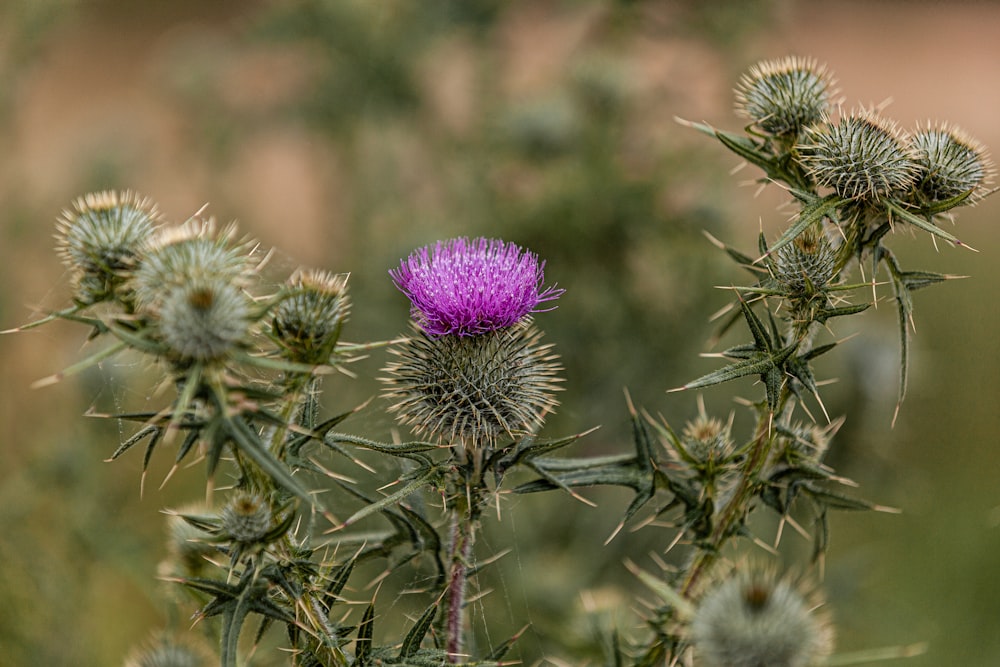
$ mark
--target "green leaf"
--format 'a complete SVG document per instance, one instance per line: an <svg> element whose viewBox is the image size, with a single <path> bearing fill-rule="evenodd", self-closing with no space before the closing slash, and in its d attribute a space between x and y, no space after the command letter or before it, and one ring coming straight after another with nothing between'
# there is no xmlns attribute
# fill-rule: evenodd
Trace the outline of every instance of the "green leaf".
<svg viewBox="0 0 1000 667"><path fill-rule="evenodd" d="M329 582L325 588L325 592L328 596L339 597L348 580L353 569L356 561L352 558L340 566L333 572Z"/></svg>
<svg viewBox="0 0 1000 667"><path fill-rule="evenodd" d="M235 446L244 454L253 461L280 486L309 504L321 507L319 503L291 474L286 466L271 455L257 433L253 430L241 416L223 418L226 432L231 438Z"/></svg>
<svg viewBox="0 0 1000 667"><path fill-rule="evenodd" d="M884 204L886 208L892 215L921 229L931 234L948 241L958 246L962 246L969 247L956 237L940 228L931 221L913 214L898 203L891 200L886 200Z"/></svg>
<svg viewBox="0 0 1000 667"><path fill-rule="evenodd" d="M966 202L975 191L975 187L969 190L947 199L930 203L920 207L919 212L924 215L931 216L943 213Z"/></svg>
<svg viewBox="0 0 1000 667"><path fill-rule="evenodd" d="M435 604L427 608L418 619L414 626L407 634L403 641L398 656L401 659L408 658L414 655L420 647L423 640L433 623L434 618L438 610L437 604Z"/></svg>
<svg viewBox="0 0 1000 667"><path fill-rule="evenodd" d="M374 617L374 602L367 606L358 628L357 640L355 646L356 660L355 664L361 666L368 665L372 650L372 644Z"/></svg>
<svg viewBox="0 0 1000 667"><path fill-rule="evenodd" d="M385 509L395 504L407 496L413 493L428 483L437 473L437 469L432 467L424 470L420 475L404 486L393 493L357 511L341 524L341 528L348 526L367 516Z"/></svg>
<svg viewBox="0 0 1000 667"><path fill-rule="evenodd" d="M961 278L960 276L923 271L903 271L899 276L902 282L911 292L922 288L949 280Z"/></svg>
<svg viewBox="0 0 1000 667"><path fill-rule="evenodd" d="M834 209L845 201L834 193L824 197L815 199L803 207L793 225L786 230L765 254L770 255L774 253L791 242L808 228L830 214Z"/></svg>
<svg viewBox="0 0 1000 667"><path fill-rule="evenodd" d="M859 313L868 309L872 305L869 303L857 304L831 308L822 308L816 311L815 317L815 321L824 324L831 318L851 315Z"/></svg>
<svg viewBox="0 0 1000 667"><path fill-rule="evenodd" d="M851 497L846 495L823 489L811 487L806 487L806 491L810 496L824 507L829 508L845 510L864 511L874 510L879 506L868 501Z"/></svg>
<svg viewBox="0 0 1000 667"><path fill-rule="evenodd" d="M759 317L754 313L752 308L745 299L740 296L739 301L740 307L752 335L756 348L762 352L770 352L773 348L772 338Z"/></svg>

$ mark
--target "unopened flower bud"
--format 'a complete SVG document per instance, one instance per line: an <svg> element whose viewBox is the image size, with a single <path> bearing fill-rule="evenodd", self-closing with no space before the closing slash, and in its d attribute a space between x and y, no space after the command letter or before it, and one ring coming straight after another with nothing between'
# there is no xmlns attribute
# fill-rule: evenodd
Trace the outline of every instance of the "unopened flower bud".
<svg viewBox="0 0 1000 667"><path fill-rule="evenodd" d="M685 450L691 457L701 464L724 461L733 453L734 443L731 436L731 426L714 417L708 417L702 410L697 417L686 424L682 434L682 442Z"/></svg>
<svg viewBox="0 0 1000 667"><path fill-rule="evenodd" d="M819 186L832 188L837 195L846 199L876 201L902 193L912 186L917 177L917 166L906 135L899 130L895 123L869 111L860 111L842 117L837 121L806 128L805 136L799 150L801 161L807 172Z"/></svg>
<svg viewBox="0 0 1000 667"><path fill-rule="evenodd" d="M754 122L755 126L769 134L782 137L794 137L801 133L803 128L820 122L828 112L832 102L834 81L824 66L818 65L814 59L792 56L776 60L760 62L743 75L736 90L736 112Z"/></svg>
<svg viewBox="0 0 1000 667"><path fill-rule="evenodd" d="M212 361L220 359L247 337L250 327L250 298L239 288L230 283L217 279L207 280L202 279L168 290L157 311L157 320L163 340L174 356L182 362Z"/></svg>
<svg viewBox="0 0 1000 667"><path fill-rule="evenodd" d="M775 263L775 279L786 288L791 296L807 296L824 287L833 278L836 261L836 253L827 238L821 233L808 230L798 236L790 243L780 248L776 254Z"/></svg>
<svg viewBox="0 0 1000 667"><path fill-rule="evenodd" d="M918 170L915 188L919 198L930 203L947 200L971 192L968 202L973 203L984 196L983 190L993 175L993 165L982 145L956 128L947 125L933 126L929 125L914 134L911 141Z"/></svg>
<svg viewBox="0 0 1000 667"><path fill-rule="evenodd" d="M152 239L149 249L135 274L134 287L140 307L155 311L164 297L177 288L182 288L193 283L230 284L236 287L247 287L255 273L250 256L252 245L248 242L232 244L235 227L229 226L217 233L214 219L190 221L182 226L162 230Z"/></svg>
<svg viewBox="0 0 1000 667"><path fill-rule="evenodd" d="M234 496L224 508L221 513L221 525L222 533L230 538L234 542L247 545L259 542L265 538L272 529L274 524L272 511L269 503L263 496L253 493L242 492Z"/></svg>
<svg viewBox="0 0 1000 667"><path fill-rule="evenodd" d="M287 356L294 361L318 364L327 362L339 337L341 328L350 311L350 300L347 294L347 277L320 271L298 271L289 280L290 295L276 306L272 321L272 332L284 349Z"/></svg>
<svg viewBox="0 0 1000 667"><path fill-rule="evenodd" d="M161 218L155 203L132 192L103 191L86 195L74 201L72 210L64 210L58 221L58 250L64 262L72 270L76 291L75 298L80 303L88 305L122 296L121 289L131 276L143 251Z"/></svg>
<svg viewBox="0 0 1000 667"><path fill-rule="evenodd" d="M419 331L406 342L392 349L397 358L387 366L385 396L395 402L390 408L404 424L411 426L415 432L451 441L461 441L473 447L490 446L498 439L523 435L540 425L545 414L557 404L553 395L558 388L556 375L560 367L550 345L540 344L542 333L528 321L517 325L474 336L431 336Z"/></svg>

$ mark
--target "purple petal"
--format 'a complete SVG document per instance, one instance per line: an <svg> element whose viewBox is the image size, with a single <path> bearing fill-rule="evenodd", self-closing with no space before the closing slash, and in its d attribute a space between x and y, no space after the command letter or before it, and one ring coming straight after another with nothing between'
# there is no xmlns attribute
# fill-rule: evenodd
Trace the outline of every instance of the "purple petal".
<svg viewBox="0 0 1000 667"><path fill-rule="evenodd" d="M479 238L472 240L462 237L420 248L403 261L398 268L389 272L395 284L411 301L411 315L421 328L430 335L449 335L472 336L508 327L518 322L531 313L549 309L538 309L539 304L557 299L565 291L554 286L543 289L544 265L536 255L513 244L494 239Z"/></svg>

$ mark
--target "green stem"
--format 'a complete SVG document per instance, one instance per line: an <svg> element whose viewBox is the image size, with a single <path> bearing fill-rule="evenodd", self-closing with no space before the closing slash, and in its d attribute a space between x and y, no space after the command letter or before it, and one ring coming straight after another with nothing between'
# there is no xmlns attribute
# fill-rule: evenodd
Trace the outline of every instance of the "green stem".
<svg viewBox="0 0 1000 667"><path fill-rule="evenodd" d="M746 516L750 503L756 494L757 481L769 457L773 440L772 415L763 413L758 420L755 436L739 481L730 499L717 514L706 546L701 548L689 569L679 592L685 597L690 599L698 582L717 560L727 539L733 535L735 526ZM780 414L789 394L787 386L782 391L776 414Z"/></svg>

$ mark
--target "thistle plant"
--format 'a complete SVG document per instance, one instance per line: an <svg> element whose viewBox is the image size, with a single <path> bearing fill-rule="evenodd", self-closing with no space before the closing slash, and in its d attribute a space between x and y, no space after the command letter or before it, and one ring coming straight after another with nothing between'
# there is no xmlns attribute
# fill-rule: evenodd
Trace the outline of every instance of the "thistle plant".
<svg viewBox="0 0 1000 667"><path fill-rule="evenodd" d="M734 286L714 340L740 340L715 354L722 366L671 391L689 391L747 378L758 381L753 396L737 401L751 418L743 434L733 411L720 417L699 396L696 415L680 429L627 401L632 442L621 450L593 456L567 456L566 450L592 429L550 439L540 434L562 384L560 359L534 318L554 309L565 291L546 279L545 262L531 250L501 239L459 237L419 247L386 277L409 301L410 325L407 335L380 342L348 343L341 339L353 307L346 275L309 268L275 280L257 243L207 217L171 225L151 201L129 191L83 195L58 219L58 251L70 269L74 303L19 330L62 318L84 325L97 352L39 384L50 384L127 351L143 356L169 396L151 409L105 416L137 426L108 456L114 461L144 443L140 493L153 456L173 456L164 484L186 464L204 467L205 502L168 511L169 548L159 574L183 593L170 601L199 624L203 638L182 642L173 627L125 659L127 665L206 665L206 639L222 667L246 664L259 645L280 642L289 663L305 667L507 665L519 635L482 647L468 612L480 575L496 557L478 540L493 506L502 514L508 495L559 491L578 499L580 487L619 486L633 494L611 539L627 540L625 526L667 526L659 572L630 562L628 566L655 595L639 625L607 632L604 661L615 666L798 667L827 664L834 650L832 614L822 604L821 579L832 510L889 510L843 491L849 482L824 462L844 419L828 415L814 361L841 346L832 329L839 319L862 314L878 301L891 301L898 316L900 341L898 408L905 396L915 291L955 276L905 268L890 245L897 230L928 233L933 241L968 247L940 224L961 206L979 203L990 191L994 168L983 147L951 124L927 124L908 133L873 109L842 110L833 75L812 59L793 57L756 64L737 84L736 112L750 122L742 135L684 121L762 171L762 182L782 186L798 209L787 230L747 251L710 239L751 276L746 285ZM352 361L387 347L379 402L331 410L322 396ZM755 532L755 516L768 513L812 540L809 562L787 567ZM385 619L377 586L398 572L419 583L420 610L404 619ZM341 431L355 414L380 407L414 438Z"/></svg>

